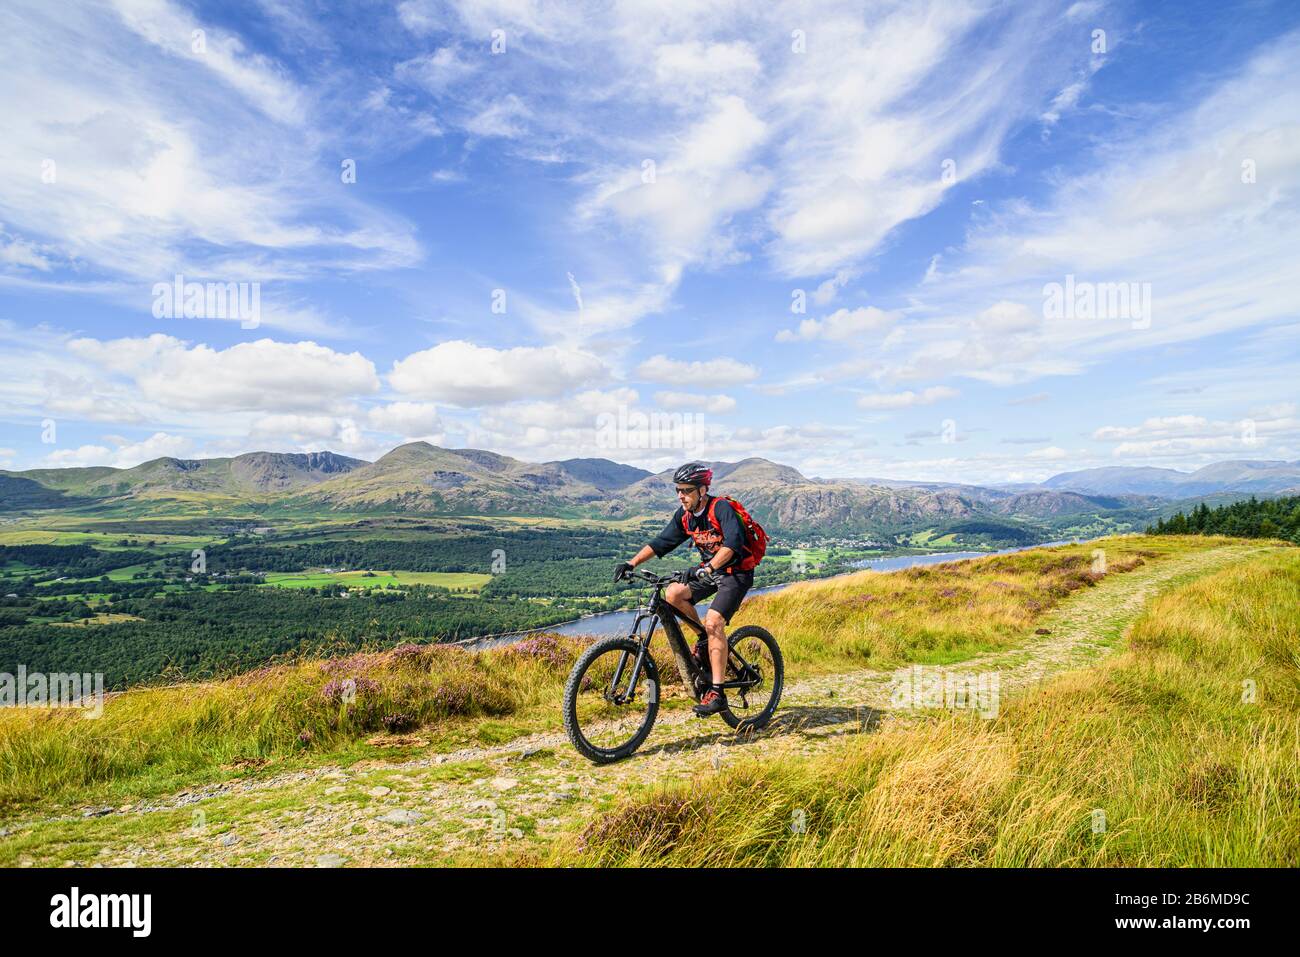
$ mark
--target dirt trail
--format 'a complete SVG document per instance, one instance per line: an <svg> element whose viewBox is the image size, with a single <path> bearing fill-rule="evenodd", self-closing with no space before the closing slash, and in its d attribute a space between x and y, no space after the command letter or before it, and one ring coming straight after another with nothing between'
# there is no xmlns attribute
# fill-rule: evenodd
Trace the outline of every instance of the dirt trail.
<svg viewBox="0 0 1300 957"><path fill-rule="evenodd" d="M890 707L892 671L862 670L789 682L774 722L758 734L735 736L718 720L703 721L680 709L664 709L645 747L629 760L598 768L574 753L562 731L526 736L499 746L468 749L391 764L369 760L348 768L322 767L253 780L225 782L150 801L96 819L62 818L18 824L31 850L18 861L23 866L74 862L82 866L363 865L462 862L512 846L544 844L584 823L620 798L663 781L696 777L738 763L822 752L850 736L907 715ZM1071 597L1038 624L1048 635L1029 634L1016 649L976 657L947 667L965 674L996 674L1002 701L1055 674L1081 666L1113 649L1150 597L1174 584L1215 571L1260 548L1233 545L1171 558L1119 575Z"/></svg>

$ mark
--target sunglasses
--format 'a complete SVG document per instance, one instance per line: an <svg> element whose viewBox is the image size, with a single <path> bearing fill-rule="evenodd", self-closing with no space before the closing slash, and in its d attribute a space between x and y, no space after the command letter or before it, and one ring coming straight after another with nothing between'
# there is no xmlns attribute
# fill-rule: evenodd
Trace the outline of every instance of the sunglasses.
<svg viewBox="0 0 1300 957"><path fill-rule="evenodd" d="M679 486L675 486L675 491L679 494L688 494L698 491L697 487L693 486L683 487Z"/></svg>

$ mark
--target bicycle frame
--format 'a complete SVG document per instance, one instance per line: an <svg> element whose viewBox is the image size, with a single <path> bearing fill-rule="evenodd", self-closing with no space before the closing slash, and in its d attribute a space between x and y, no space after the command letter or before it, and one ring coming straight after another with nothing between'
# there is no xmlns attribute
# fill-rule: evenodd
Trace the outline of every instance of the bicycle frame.
<svg viewBox="0 0 1300 957"><path fill-rule="evenodd" d="M702 638L706 633L702 627L683 615L662 596L662 589L667 582L642 573L642 577L654 584L655 589L646 609L637 614L628 636L640 646L628 685L629 695L634 696L656 627L662 625L684 686L690 689L693 697L698 701L711 676L702 675L694 660L694 655L681 629L681 623L685 622ZM610 687L610 699L623 697L612 692L619 686L629 653L625 652L616 668ZM752 666L731 646L729 653L737 661L736 673L741 676L753 674ZM748 689L757 683L757 677L724 682L724 689ZM641 637L641 626L646 619L650 622L648 630Z"/></svg>

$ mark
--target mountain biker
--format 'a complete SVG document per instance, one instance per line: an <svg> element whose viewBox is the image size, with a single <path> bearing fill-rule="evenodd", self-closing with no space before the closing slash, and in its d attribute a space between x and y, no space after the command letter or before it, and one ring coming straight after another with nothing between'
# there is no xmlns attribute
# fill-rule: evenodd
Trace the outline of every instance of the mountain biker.
<svg viewBox="0 0 1300 957"><path fill-rule="evenodd" d="M615 570L615 582L624 578L633 568L654 557L661 557L692 538L703 560L698 567L691 569L686 583L673 583L666 588L664 598L684 616L702 627L707 635L696 644L696 658L707 675L711 673L711 685L693 709L701 718L719 713L728 706L723 686L728 655L725 629L753 583L753 570L738 568L749 556L744 523L729 500L709 495L713 472L704 464L692 462L677 468L673 479L680 505L661 533L628 561L620 563ZM696 602L716 594L702 622L694 608Z"/></svg>

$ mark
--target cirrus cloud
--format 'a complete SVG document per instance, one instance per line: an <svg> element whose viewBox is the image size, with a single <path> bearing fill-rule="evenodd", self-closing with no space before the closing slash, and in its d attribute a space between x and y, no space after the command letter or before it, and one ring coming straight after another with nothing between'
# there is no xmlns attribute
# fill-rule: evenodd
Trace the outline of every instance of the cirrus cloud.
<svg viewBox="0 0 1300 957"><path fill-rule="evenodd" d="M960 394L957 390L943 386L935 386L918 391L908 390L896 393L882 393L862 396L857 401L858 408L877 410L891 410L931 404L946 399L955 398Z"/></svg>

